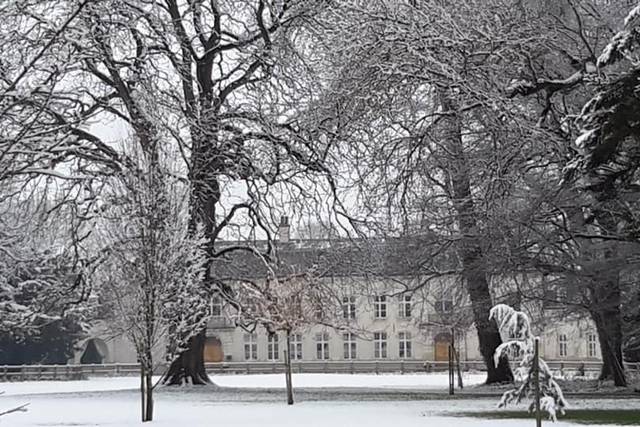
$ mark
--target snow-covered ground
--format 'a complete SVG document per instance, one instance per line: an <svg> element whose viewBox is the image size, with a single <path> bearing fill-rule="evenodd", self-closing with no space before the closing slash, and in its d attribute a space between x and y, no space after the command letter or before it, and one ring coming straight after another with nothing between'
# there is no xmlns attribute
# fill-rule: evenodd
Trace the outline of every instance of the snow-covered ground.
<svg viewBox="0 0 640 427"><path fill-rule="evenodd" d="M156 409L153 426L160 427L188 426L193 427L217 426L236 427L357 427L390 426L395 425L405 427L450 427L455 426L488 427L494 426L523 427L532 425L532 420L486 420L473 418L455 418L437 413L434 403L447 407L450 403L445 401L409 402L302 402L290 407L283 403L273 402L244 403L238 402L207 402L206 399L189 401L169 399L161 395L156 401ZM1 426L24 427L46 426L51 427L76 426L127 427L142 425L138 420L139 404L134 393L116 396L95 396L91 398L70 398L40 397L32 402L29 412L13 414L0 421ZM553 427L570 427L569 423L557 422ZM464 406L465 411L471 409L468 404Z"/></svg>
<svg viewBox="0 0 640 427"><path fill-rule="evenodd" d="M391 374L386 375L364 374L293 374L294 387L303 388L332 388L336 387L355 388L382 388L405 389L420 389L425 390L444 389L448 388L448 375L444 373L434 374L407 374L403 375ZM263 375L220 375L210 377L218 385L228 387L253 388L285 388L285 378L283 374L265 374ZM486 378L486 374L464 374L463 378L464 385L474 385L482 383Z"/></svg>
<svg viewBox="0 0 640 427"><path fill-rule="evenodd" d="M448 385L448 375L443 373L434 374L379 375L367 374L293 374L294 388L382 388L428 390L446 389ZM89 380L67 381L40 381L5 383L0 383L0 391L4 391L5 395L64 393L123 390L136 389L139 385L139 377L114 377L110 378L96 377ZM212 375L211 378L217 386L238 388L285 388L285 378L283 374L263 374L261 375ZM472 385L482 383L485 378L485 374L465 374L463 380L465 385Z"/></svg>
<svg viewBox="0 0 640 427"><path fill-rule="evenodd" d="M152 426L160 427L179 426L298 427L333 426L364 427L398 425L405 427L449 427L454 426L487 427L529 427L532 420L491 420L452 417L458 412L495 410L496 399L399 401L359 401L357 394L348 396L348 400L306 400L289 407L284 403L284 392L267 392L254 389L283 386L277 376L267 375L237 376L213 376L219 385L236 387L240 390L228 390L206 387L159 388L156 397L155 419ZM0 419L0 426L23 427L47 426L52 427L124 427L139 426L139 394L136 390L137 378L96 378L86 381L50 382L0 383L0 389L8 392L0 397L0 410L30 402L29 412L11 414ZM294 379L299 387L315 388L315 393L323 393L317 387L371 387L411 389L428 389L441 386L443 376L446 384L446 375L323 375L297 374ZM598 408L621 408L638 405L638 401L610 400L597 401ZM576 408L593 408L594 401L569 402ZM573 425L559 421L553 427L568 427ZM466 381L482 380L472 376Z"/></svg>

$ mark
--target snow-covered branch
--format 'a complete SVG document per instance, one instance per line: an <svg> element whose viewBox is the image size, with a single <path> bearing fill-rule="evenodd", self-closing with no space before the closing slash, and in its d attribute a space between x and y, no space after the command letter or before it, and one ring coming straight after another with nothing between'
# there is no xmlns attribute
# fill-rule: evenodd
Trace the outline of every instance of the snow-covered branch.
<svg viewBox="0 0 640 427"><path fill-rule="evenodd" d="M517 384L515 388L504 393L499 403L499 407L503 407L509 404L517 404L526 399L532 399L535 395L536 375L538 376L541 399L541 410L547 412L549 418L555 421L558 414L564 414L567 403L560 388L547 364L539 357L536 365L534 348L535 344L535 338L532 332L530 319L526 313L516 310L506 304L498 304L491 309L490 318L496 322L501 333L510 338L497 348L494 356L497 360L508 355L510 349L512 354L517 354L521 359L515 373ZM531 401L529 408L530 413L535 409L535 401Z"/></svg>

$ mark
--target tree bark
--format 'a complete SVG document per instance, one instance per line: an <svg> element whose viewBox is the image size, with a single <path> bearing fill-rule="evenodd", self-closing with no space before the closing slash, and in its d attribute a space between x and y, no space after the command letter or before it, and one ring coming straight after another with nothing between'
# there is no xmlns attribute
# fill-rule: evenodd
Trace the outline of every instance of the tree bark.
<svg viewBox="0 0 640 427"><path fill-rule="evenodd" d="M477 222L475 208L471 188L471 174L469 162L464 151L460 118L455 114L445 120L446 143L448 160L445 171L449 177L449 191L456 213L456 217L460 235L458 250L462 264L462 276L471 301L481 354L487 368L487 384L513 381L513 375L506 358L501 358L497 367L494 362L494 353L496 349L502 342L496 323L489 320L489 313L493 305L491 297L483 253L480 243L479 227ZM456 111L456 105L445 93L441 98L441 103L445 111Z"/></svg>
<svg viewBox="0 0 640 427"><path fill-rule="evenodd" d="M211 381L206 372L204 364L204 348L206 337L206 330L201 331L189 341L188 349L179 355L170 367L162 382L167 385L179 385L186 384L201 385L210 384Z"/></svg>
<svg viewBox="0 0 640 427"><path fill-rule="evenodd" d="M143 421L145 422L153 420L153 409L154 405L153 400L153 395L152 372L150 369L147 369L145 375L145 392L146 396L145 401L145 412Z"/></svg>
<svg viewBox="0 0 640 427"><path fill-rule="evenodd" d="M191 195L190 202L191 217L189 227L193 234L201 225L207 242L206 247L207 259L205 277L203 281L203 287L211 292L215 288L211 275L211 265L215 251L215 241L217 237L216 224L216 205L219 201L221 196L218 177L220 156L215 145L215 139L212 134L199 130L192 132L193 138L192 167L190 174ZM180 385L186 383L194 385L203 385L211 383L204 365L204 349L206 330L202 330L198 335L189 340L188 349L179 356L171 365L163 383L169 385Z"/></svg>
<svg viewBox="0 0 640 427"><path fill-rule="evenodd" d="M294 402L292 384L291 359L290 350L291 352L291 346L290 331L286 331L286 336L285 364L286 372L285 370L286 379L287 397L287 401L288 405L293 405Z"/></svg>
<svg viewBox="0 0 640 427"><path fill-rule="evenodd" d="M597 330L603 362L599 380L613 380L616 386L627 387L623 358L623 342L621 305L622 301L622 291L620 285L621 260L619 259L618 246L617 242L598 242L596 248L597 259L603 261L594 265L593 278L590 284L590 313ZM599 225L606 233L614 235L618 230L618 220L611 212L618 212L617 192L613 186L603 187L601 192L596 195L597 203L593 211Z"/></svg>
<svg viewBox="0 0 640 427"><path fill-rule="evenodd" d="M142 362L140 365L140 376L141 410L141 421L144 422L146 421L146 405L145 398L146 400L145 383L145 377L144 366Z"/></svg>
<svg viewBox="0 0 640 427"><path fill-rule="evenodd" d="M591 311L591 315L597 330L603 362L599 380L613 380L616 386L626 387L627 384L623 362L622 342L623 338L622 333L622 317L619 305L612 304L612 301L604 301ZM618 287L618 292L614 289L610 290L613 295L608 299L615 299L616 293L618 300L620 296Z"/></svg>
<svg viewBox="0 0 640 427"><path fill-rule="evenodd" d="M148 366L143 362L141 364L141 382L140 386L141 394L141 405L142 415L141 413L142 422L152 421L153 417L153 391L152 372L152 368Z"/></svg>
<svg viewBox="0 0 640 427"><path fill-rule="evenodd" d="M480 352L487 368L487 384L507 382L513 382L513 376L506 357L501 358L497 367L494 362L494 355L496 348L503 343L495 322L489 320L489 312L492 306L491 298L487 281L485 277L472 272L471 274L462 273L467 285L467 290L470 296L480 347Z"/></svg>

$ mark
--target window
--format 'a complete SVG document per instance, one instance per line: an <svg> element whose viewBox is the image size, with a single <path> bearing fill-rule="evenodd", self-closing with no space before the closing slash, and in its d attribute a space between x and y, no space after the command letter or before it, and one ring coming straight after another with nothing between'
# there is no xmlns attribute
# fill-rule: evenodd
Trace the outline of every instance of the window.
<svg viewBox="0 0 640 427"><path fill-rule="evenodd" d="M386 296L382 295L383 296L375 296L374 299L374 315L376 319L382 319L386 318L387 312L387 305Z"/></svg>
<svg viewBox="0 0 640 427"><path fill-rule="evenodd" d="M356 350L356 339L354 334L350 333L343 333L344 349L344 359L357 359Z"/></svg>
<svg viewBox="0 0 640 427"><path fill-rule="evenodd" d="M596 358L597 356L597 338L595 334L594 333L590 333L588 334L587 335L587 356L590 358Z"/></svg>
<svg viewBox="0 0 640 427"><path fill-rule="evenodd" d="M316 358L319 360L325 360L329 359L329 334L325 332L316 334Z"/></svg>
<svg viewBox="0 0 640 427"><path fill-rule="evenodd" d="M267 359L274 361L279 359L279 346L278 335L274 334L269 334L267 342Z"/></svg>
<svg viewBox="0 0 640 427"><path fill-rule="evenodd" d="M342 304L343 318L346 319L352 320L356 318L356 296L349 296L347 297L343 297Z"/></svg>
<svg viewBox="0 0 640 427"><path fill-rule="evenodd" d="M412 296L410 294L404 294L399 297L400 301L399 302L399 317L402 318L410 318L411 316L412 303L411 305Z"/></svg>
<svg viewBox="0 0 640 427"><path fill-rule="evenodd" d="M222 315L222 300L220 296L218 295L214 295L211 300L211 307L210 305L211 312L211 316L216 317L221 317Z"/></svg>
<svg viewBox="0 0 640 427"><path fill-rule="evenodd" d="M257 360L257 337L255 333L250 334L244 334L244 352L245 360Z"/></svg>
<svg viewBox="0 0 640 427"><path fill-rule="evenodd" d="M290 345L289 352L291 360L301 360L303 356L302 355L302 334L291 334L290 337Z"/></svg>
<svg viewBox="0 0 640 427"><path fill-rule="evenodd" d="M558 343L559 345L559 357L567 357L568 351L568 344L567 335L565 334L560 334Z"/></svg>
<svg viewBox="0 0 640 427"><path fill-rule="evenodd" d="M401 332L398 334L399 342L399 358L412 358L412 349L411 334L408 332Z"/></svg>
<svg viewBox="0 0 640 427"><path fill-rule="evenodd" d="M435 303L435 308L437 312L442 313L450 313L453 309L454 304L453 297L453 293L451 289L443 285L441 288Z"/></svg>
<svg viewBox="0 0 640 427"><path fill-rule="evenodd" d="M387 358L387 332L374 332L374 358Z"/></svg>

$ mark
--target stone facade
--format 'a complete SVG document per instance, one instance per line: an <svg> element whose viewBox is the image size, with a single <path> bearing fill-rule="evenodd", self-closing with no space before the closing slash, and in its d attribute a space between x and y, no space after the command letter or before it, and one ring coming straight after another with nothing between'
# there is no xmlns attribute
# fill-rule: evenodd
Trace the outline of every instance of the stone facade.
<svg viewBox="0 0 640 427"><path fill-rule="evenodd" d="M424 242L417 241L384 243L367 252L357 251L347 242L312 241L291 239L287 223L282 222L278 247L280 263L276 274L287 274L287 268L300 272L320 264L325 272L321 279L332 286L340 299L332 318L322 323L335 326L310 325L293 332L292 358L306 361L329 360L337 361L352 360L370 361L379 360L397 360L445 361L452 333L461 360L481 361L477 335L472 322L472 315L463 285L455 274L447 274L440 277L426 277L409 273L422 265ZM600 352L594 325L589 320L562 316L557 309L543 307L541 303L520 303L523 284L534 293L544 285L539 277L534 274L527 277L493 278L491 287L494 292L494 301L503 301L530 313L542 342L541 353L547 360L600 361ZM213 317L207 329L205 360L209 362L231 361L235 362L283 360L286 340L283 331L270 338L263 326L250 331L234 326L234 311L215 298L212 304ZM135 352L125 337L111 337L103 324L95 328L92 335L104 353L103 362L135 362ZM266 273L259 268L263 263L241 256L214 267L232 277L260 280ZM431 263L449 267L453 261L444 256ZM87 347L87 343L81 343L75 362L79 361ZM361 274L365 270L374 274Z"/></svg>

